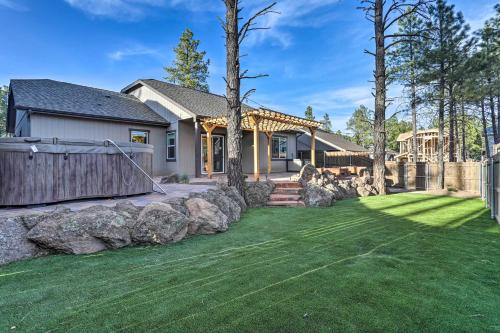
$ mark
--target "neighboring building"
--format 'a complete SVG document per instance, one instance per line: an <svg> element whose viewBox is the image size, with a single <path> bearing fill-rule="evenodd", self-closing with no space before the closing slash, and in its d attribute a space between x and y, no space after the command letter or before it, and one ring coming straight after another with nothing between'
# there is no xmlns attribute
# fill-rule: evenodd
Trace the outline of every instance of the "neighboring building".
<svg viewBox="0 0 500 333"><path fill-rule="evenodd" d="M362 165L365 165L369 154L369 150L346 139L342 136L337 134L318 129L316 132L316 150L318 165L316 166L321 167L328 166L329 162L337 164L354 165L358 159L362 159L363 161ZM310 159L311 143L311 133L307 131L301 131L303 132L297 135L297 158L303 161L307 161ZM329 154L327 153L342 152L333 160L329 160L324 156L331 156L335 154Z"/></svg>
<svg viewBox="0 0 500 333"><path fill-rule="evenodd" d="M207 173L207 165L209 161L206 131L202 128L205 120L224 116L226 112L226 99L222 96L183 87L155 80L148 79L136 81L124 88L121 93L50 80L12 80L10 86L7 125L8 132L15 136L28 137L55 137L67 139L83 139L102 140L109 139L121 142L142 142L154 145L153 171L154 175L163 175L172 173L185 174L189 176L200 176ZM298 125L319 126L319 123L308 121L301 118L266 110L268 114L282 122L271 138L271 163L273 172L282 172L287 170L287 162L296 156ZM212 131L211 172L216 173L225 173L227 164L226 129L221 126ZM254 136L252 132L243 131L242 171L249 173L254 172ZM260 168L266 170L268 165L267 150L267 135L259 132L258 158ZM242 112L253 112L257 110L244 104ZM276 120L268 119L264 123Z"/></svg>
<svg viewBox="0 0 500 333"><path fill-rule="evenodd" d="M354 143L337 134L318 129L316 132L316 149L318 156L323 152L332 152L336 151L351 152L368 152L368 149ZM311 139L311 133L307 131L302 131L297 137L297 158L310 159Z"/></svg>
<svg viewBox="0 0 500 333"><path fill-rule="evenodd" d="M397 139L397 142L399 142L400 148L399 154L395 157L397 161L406 162L437 162L438 142L439 129L427 129L417 131L417 161L413 161L412 147L413 133L412 131L400 134ZM445 161L449 161L449 137L445 133L444 138L444 149L443 156Z"/></svg>

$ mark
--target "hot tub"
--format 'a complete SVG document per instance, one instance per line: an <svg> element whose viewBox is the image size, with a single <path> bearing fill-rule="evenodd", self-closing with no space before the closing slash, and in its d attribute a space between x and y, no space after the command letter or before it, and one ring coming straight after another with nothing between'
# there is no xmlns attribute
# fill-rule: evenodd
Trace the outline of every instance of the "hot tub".
<svg viewBox="0 0 500 333"><path fill-rule="evenodd" d="M68 139L23 137L25 138L0 138L0 206L9 206L43 204L86 198L111 197L132 195L152 192L154 184L115 147L107 141L74 140ZM152 171L153 146L139 143L116 143L137 165L150 175Z"/></svg>

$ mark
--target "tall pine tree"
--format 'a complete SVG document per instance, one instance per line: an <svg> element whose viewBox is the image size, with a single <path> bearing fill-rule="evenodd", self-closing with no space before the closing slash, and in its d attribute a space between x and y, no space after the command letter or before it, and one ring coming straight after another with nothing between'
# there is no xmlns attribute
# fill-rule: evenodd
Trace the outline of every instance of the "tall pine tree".
<svg viewBox="0 0 500 333"><path fill-rule="evenodd" d="M458 62L458 57L457 52L460 52L460 48L466 40L466 35L467 27L463 25L463 20L460 14L456 15L453 5L448 5L446 0L437 0L435 4L431 5L429 9L430 18L427 24L428 38L429 42L425 51L425 57L422 63L424 67L423 77L429 88L429 96L431 103L437 102L439 135L438 136L438 188L444 188L444 160L445 110L447 103L450 111L450 124L454 125L455 109L454 101L455 97L454 89L455 83L454 72ZM452 161L454 154L454 138L455 134L454 126L447 132L450 137L450 156Z"/></svg>
<svg viewBox="0 0 500 333"><path fill-rule="evenodd" d="M176 57L171 67L165 67L164 69L168 75L164 78L169 82L181 85L181 86L208 92L209 88L207 81L209 74L210 59L205 60L206 52L204 51L198 51L200 41L193 38L193 33L190 29L186 29L181 35L179 43L174 49Z"/></svg>
<svg viewBox="0 0 500 333"><path fill-rule="evenodd" d="M306 110L305 111L305 119L314 120L315 118L313 114L313 110L312 106L307 106Z"/></svg>
<svg viewBox="0 0 500 333"><path fill-rule="evenodd" d="M396 44L394 49L388 53L389 61L389 76L404 86L404 93L407 97L412 120L412 144L411 149L412 161L416 162L418 154L417 135L417 110L418 106L421 102L420 80L422 69L420 62L423 56L426 41L425 34L425 24L421 16L414 13L411 13L399 19L398 23L399 27L398 34L404 36L404 41ZM395 149L394 145L390 148Z"/></svg>
<svg viewBox="0 0 500 333"><path fill-rule="evenodd" d="M321 129L327 132L332 132L332 124L328 113L325 113L322 122L321 120L322 126L321 124Z"/></svg>

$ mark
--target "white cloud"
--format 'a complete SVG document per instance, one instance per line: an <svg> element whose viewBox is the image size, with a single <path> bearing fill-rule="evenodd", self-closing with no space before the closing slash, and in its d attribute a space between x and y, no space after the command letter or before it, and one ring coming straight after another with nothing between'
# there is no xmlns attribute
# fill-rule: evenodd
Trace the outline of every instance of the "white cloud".
<svg viewBox="0 0 500 333"><path fill-rule="evenodd" d="M466 19L466 23L470 26L472 32L476 31L483 28L486 21L493 17L494 16L494 12L491 8L489 11L486 11L482 13L482 14L478 16L474 16L474 17L470 19Z"/></svg>
<svg viewBox="0 0 500 333"><path fill-rule="evenodd" d="M214 5L206 5L206 1L198 0L63 0L73 7L83 11L92 16L101 17L107 17L122 21L136 21L144 18L149 15L155 13L154 9L171 7L181 7L191 11L207 11L214 10ZM1 1L9 1L7 0L0 0Z"/></svg>
<svg viewBox="0 0 500 333"><path fill-rule="evenodd" d="M0 7L5 7L12 10L19 11L27 11L28 9L27 7L21 4L17 3L12 0L0 0Z"/></svg>
<svg viewBox="0 0 500 333"><path fill-rule="evenodd" d="M305 105L311 105L316 110L322 112L327 112L332 110L354 108L362 104L370 108L372 108L374 101L372 94L371 96L372 91L371 87L367 85L368 86L354 86L345 88L328 90L310 95L300 97L300 102Z"/></svg>
<svg viewBox="0 0 500 333"><path fill-rule="evenodd" d="M267 30L252 31L247 41L251 45L256 44L268 39L276 42L283 47L286 48L292 44L292 37L286 30L286 28L293 27L318 27L327 23L332 17L332 13L325 10L326 7L338 3L340 0L282 0L277 3L276 10L281 14L270 14L260 18L260 20L257 24L258 26L271 28ZM258 10L270 3L266 0L247 0L243 5L248 5L249 10L245 12L245 17L250 16Z"/></svg>
<svg viewBox="0 0 500 333"><path fill-rule="evenodd" d="M120 61L127 57L138 56L149 56L160 57L161 53L158 50L140 45L134 45L136 46L129 47L122 49L114 51L108 54L108 58L114 61Z"/></svg>

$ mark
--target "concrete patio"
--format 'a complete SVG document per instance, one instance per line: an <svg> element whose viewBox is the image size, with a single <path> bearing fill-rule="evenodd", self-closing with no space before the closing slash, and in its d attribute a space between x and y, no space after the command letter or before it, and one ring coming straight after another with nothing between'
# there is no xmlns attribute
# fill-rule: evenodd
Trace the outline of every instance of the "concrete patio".
<svg viewBox="0 0 500 333"><path fill-rule="evenodd" d="M187 198L191 192L203 192L216 187L214 182L214 185L204 184L161 184L162 188L168 193L164 194L155 189L153 193L142 195L135 195L126 197L114 198L102 198L86 199L43 205L29 207L9 208L0 208L0 217L13 217L21 215L24 215L35 212L49 212L54 210L58 207L64 207L76 211L97 205L110 206L108 207L114 206L118 203L124 201L130 201L137 206L142 207L152 202L165 201L163 200L174 198Z"/></svg>
<svg viewBox="0 0 500 333"><path fill-rule="evenodd" d="M154 186L154 192L148 194L131 196L116 198L100 198L86 199L34 206L26 207L0 208L0 217L12 217L37 212L49 212L54 210L58 207L64 207L76 211L97 205L109 206L113 206L122 201L131 201L134 205L142 207L152 202L162 201L173 198L188 198L190 193L204 192L210 189L215 189L217 182L227 182L227 174L214 174L210 180L208 177L194 178L190 179L190 184L159 184L165 190L166 194L162 193L161 190ZM273 173L269 176L265 174L260 176L260 180L264 181L268 179L274 181L283 181L290 180L290 177L296 174L296 172ZM254 182L254 174L247 174L246 182ZM155 180L158 184L162 177L156 177Z"/></svg>
<svg viewBox="0 0 500 333"><path fill-rule="evenodd" d="M211 180L207 176L196 178L190 178L190 184L215 184L219 181L227 182L227 174L213 174ZM291 177L298 174L298 172L284 172L278 173L271 173L270 175L264 174L260 174L260 181L272 180L273 181L285 181L290 180L290 176ZM254 182L255 178L254 174L245 174L247 182Z"/></svg>

